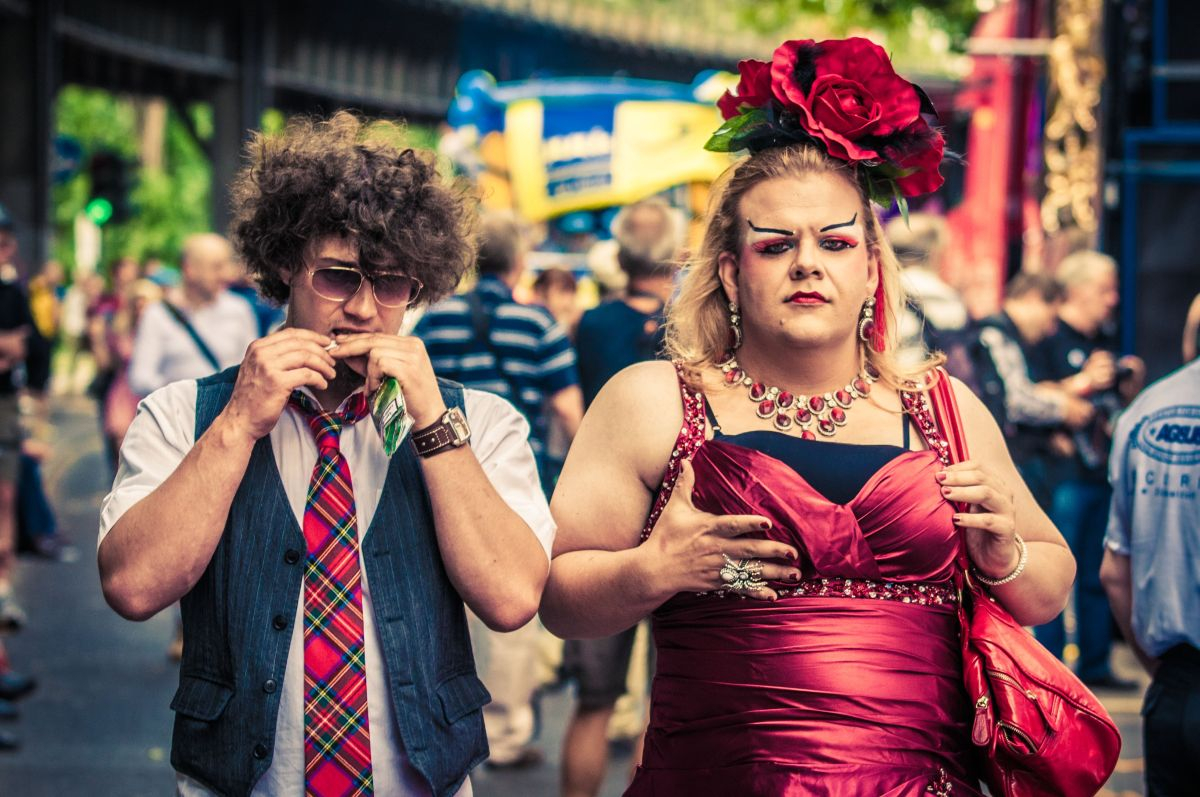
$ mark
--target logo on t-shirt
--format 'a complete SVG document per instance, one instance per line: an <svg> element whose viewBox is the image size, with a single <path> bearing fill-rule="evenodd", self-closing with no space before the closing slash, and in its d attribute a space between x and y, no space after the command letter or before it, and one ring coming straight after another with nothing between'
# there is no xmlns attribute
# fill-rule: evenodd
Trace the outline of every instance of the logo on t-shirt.
<svg viewBox="0 0 1200 797"><path fill-rule="evenodd" d="M1139 424L1134 436L1135 446L1153 459L1170 464L1190 465L1200 463L1200 406L1177 406L1162 409L1144 418Z"/></svg>

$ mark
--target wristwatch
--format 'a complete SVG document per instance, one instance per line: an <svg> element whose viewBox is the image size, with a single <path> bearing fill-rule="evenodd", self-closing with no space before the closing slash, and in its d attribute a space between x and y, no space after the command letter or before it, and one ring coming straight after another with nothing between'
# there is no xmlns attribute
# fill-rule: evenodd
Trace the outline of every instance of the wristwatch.
<svg viewBox="0 0 1200 797"><path fill-rule="evenodd" d="M417 454L423 457L430 457L448 449L461 447L470 440L470 429L465 416L459 408L451 407L434 424L412 433L411 439Z"/></svg>

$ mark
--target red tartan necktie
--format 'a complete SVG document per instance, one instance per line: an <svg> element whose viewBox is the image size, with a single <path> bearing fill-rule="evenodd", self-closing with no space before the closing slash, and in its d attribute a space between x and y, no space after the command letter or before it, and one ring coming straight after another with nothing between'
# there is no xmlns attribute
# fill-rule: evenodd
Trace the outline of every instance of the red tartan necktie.
<svg viewBox="0 0 1200 797"><path fill-rule="evenodd" d="M307 546L304 593L305 782L308 797L357 797L374 794L370 751L360 563L355 504L349 466L339 449L340 431L368 414L366 393L353 393L342 412L324 413L305 395L296 391L290 403L306 416L316 438L318 456L307 497L302 527Z"/></svg>

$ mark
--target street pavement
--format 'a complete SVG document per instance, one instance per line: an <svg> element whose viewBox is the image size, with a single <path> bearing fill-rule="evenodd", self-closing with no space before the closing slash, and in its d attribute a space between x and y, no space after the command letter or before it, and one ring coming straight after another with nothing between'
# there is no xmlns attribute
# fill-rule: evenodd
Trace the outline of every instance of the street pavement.
<svg viewBox="0 0 1200 797"><path fill-rule="evenodd" d="M18 567L17 592L32 620L26 629L5 639L16 668L36 675L40 687L21 704L22 719L2 726L20 735L22 749L0 754L0 794L4 797L134 797L173 794L174 779L169 760L172 715L168 707L177 683L177 668L164 654L174 626L169 612L142 623L125 622L107 607L100 592L94 554L99 503L112 478L101 450L93 406L85 399L66 397L56 400L54 453L44 468L47 487L59 516L61 531L78 546L81 556L74 563L51 563L24 557ZM548 759L541 766L514 771L479 768L472 778L477 797L549 797L557 794L559 749L572 698L561 690L543 699L541 743ZM1141 694L1100 695L1123 731L1125 750L1104 797L1132 797L1143 794L1139 711ZM621 793L629 770L629 753L615 750L602 797L615 797ZM1142 677L1125 647L1119 647L1115 659L1119 674Z"/></svg>

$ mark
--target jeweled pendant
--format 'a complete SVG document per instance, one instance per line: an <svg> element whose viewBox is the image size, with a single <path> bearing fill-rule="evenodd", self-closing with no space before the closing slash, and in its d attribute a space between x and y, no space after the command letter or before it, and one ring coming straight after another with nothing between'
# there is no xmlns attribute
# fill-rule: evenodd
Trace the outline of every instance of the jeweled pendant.
<svg viewBox="0 0 1200 797"><path fill-rule="evenodd" d="M743 378L743 372L740 368L734 367L729 370L725 371L725 379L726 383L732 385L737 383Z"/></svg>
<svg viewBox="0 0 1200 797"><path fill-rule="evenodd" d="M810 424L814 416L807 408L800 406L796 412L796 421L805 425Z"/></svg>
<svg viewBox="0 0 1200 797"><path fill-rule="evenodd" d="M774 418L774 426L781 431L787 431L793 424L792 418L786 412L778 412Z"/></svg>
<svg viewBox="0 0 1200 797"><path fill-rule="evenodd" d="M819 414L825 409L826 404L823 398L819 396L812 396L808 402L809 407L813 413Z"/></svg>
<svg viewBox="0 0 1200 797"><path fill-rule="evenodd" d="M841 426L845 425L847 418L845 410L840 407L833 407L830 413L830 418L836 426Z"/></svg>
<svg viewBox="0 0 1200 797"><path fill-rule="evenodd" d="M833 436L836 431L836 426L834 422L828 419L820 419L817 424L818 431L825 436Z"/></svg>
<svg viewBox="0 0 1200 797"><path fill-rule="evenodd" d="M755 401L761 401L766 396L767 390L765 385L760 382L755 382L750 387L750 398Z"/></svg>
<svg viewBox="0 0 1200 797"><path fill-rule="evenodd" d="M776 405L774 401L770 400L764 400L759 402L756 411L759 418L766 419L771 418L776 411Z"/></svg>
<svg viewBox="0 0 1200 797"><path fill-rule="evenodd" d="M776 397L776 404L782 409L787 409L791 407L795 401L795 397L789 391L781 391Z"/></svg>
<svg viewBox="0 0 1200 797"><path fill-rule="evenodd" d="M845 390L838 390L833 395L834 400L841 408L845 409L849 408L854 399L851 393Z"/></svg>
<svg viewBox="0 0 1200 797"><path fill-rule="evenodd" d="M811 431L806 428L800 435L801 439L812 441L815 441L817 438L815 434Z"/></svg>

